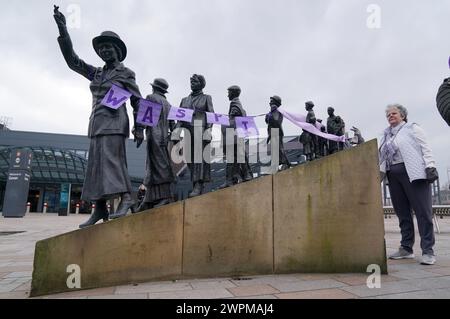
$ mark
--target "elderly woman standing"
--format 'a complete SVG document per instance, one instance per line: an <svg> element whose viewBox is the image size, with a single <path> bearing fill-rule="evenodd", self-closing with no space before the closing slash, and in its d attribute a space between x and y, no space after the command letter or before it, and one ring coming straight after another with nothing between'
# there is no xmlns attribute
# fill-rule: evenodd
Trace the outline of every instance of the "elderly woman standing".
<svg viewBox="0 0 450 319"><path fill-rule="evenodd" d="M127 49L124 43L116 33L109 31L105 31L99 36L93 39L93 47L96 52L105 63L104 68L97 68L84 62L74 51L70 37L67 30L65 17L55 5L54 16L60 34L58 40L62 54L69 68L91 81L90 88L93 98L92 111L89 122L88 136L90 140L89 155L81 199L95 202L96 206L95 213L84 223L80 225L80 229L92 225L103 218L104 222L108 219L106 200L120 195L121 201L117 211L108 218L125 216L128 210L133 208L134 202L131 197L131 182L128 174L125 143L129 135L129 120L124 102L118 109L112 109L102 105L101 102L114 83L132 94L131 101L134 110L135 118L137 113L140 94L135 78L135 74L121 63L126 57ZM133 131L138 148L143 141L143 127L136 124Z"/></svg>
<svg viewBox="0 0 450 319"><path fill-rule="evenodd" d="M421 238L422 259L421 263L427 265L433 265L435 261L433 247L435 243L432 215L432 204L430 183L434 182L438 177L433 156L422 129L417 123L407 123L407 109L399 104L388 105L386 115L390 126L384 131L379 152L382 177L386 175L389 183L389 188L394 209L398 217L402 237L400 249L388 258L393 259L407 259L414 258L413 248L415 236L412 209L415 213Z"/></svg>

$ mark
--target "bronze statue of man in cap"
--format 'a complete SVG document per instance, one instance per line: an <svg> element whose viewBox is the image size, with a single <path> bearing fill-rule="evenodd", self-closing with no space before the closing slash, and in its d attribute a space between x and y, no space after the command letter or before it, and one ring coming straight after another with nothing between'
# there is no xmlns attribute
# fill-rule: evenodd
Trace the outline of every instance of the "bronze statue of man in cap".
<svg viewBox="0 0 450 319"><path fill-rule="evenodd" d="M111 31L105 31L99 36L91 40L95 51L106 64L102 67L95 67L80 59L74 51L71 39L67 30L65 16L54 6L54 18L59 30L58 42L62 53L69 68L78 73L90 81L90 89L93 97L92 110L89 122L88 136L90 140L89 156L85 174L82 195L83 200L95 202L96 206L95 213L84 223L79 226L81 228L93 225L100 220L108 220L106 200L121 196L121 202L115 213L108 215L112 219L125 216L129 209L134 210L134 202L131 196L132 187L127 168L125 143L129 135L129 122L125 102L117 109L112 109L101 104L104 97L109 91L113 84L127 90L131 95L131 106L133 107L134 121L133 133L138 148L143 140L143 126L135 122L138 111L140 94L135 78L135 73L121 64L127 55L127 47L117 34Z"/></svg>
<svg viewBox="0 0 450 319"><path fill-rule="evenodd" d="M292 167L287 157L284 147L283 140L284 134L282 126L283 119L283 115L277 110L282 104L282 100L280 96L275 95L270 98L269 106L271 111L266 115L265 120L266 124L268 124L268 135L267 144L271 141L274 136L272 136L273 130L271 129L278 129L279 151L279 162L282 166L282 170Z"/></svg>
<svg viewBox="0 0 450 319"><path fill-rule="evenodd" d="M189 131L190 139L186 143L190 143L191 155L189 159L186 159L191 176L191 180L193 184L193 190L190 192L189 197L197 196L203 193L205 183L210 182L211 176L211 172L210 161L204 158L203 151L207 145L211 143L211 134L212 124L207 123L206 112L214 113L212 98L210 95L204 94L203 90L206 85L206 81L203 75L195 74L190 78L191 94L181 100L180 107L194 110L193 118L191 123L181 122L177 122L177 127L181 127L185 128ZM197 154L199 149L196 145L201 145L201 154ZM194 140L200 134L200 140Z"/></svg>
<svg viewBox="0 0 450 319"><path fill-rule="evenodd" d="M234 85L228 88L228 97L230 101L230 105L228 114L230 122L230 127L223 126L221 127L222 131L222 142L224 155L227 155L229 151L233 153L233 158L226 157L227 162L226 167L226 182L220 187L222 188L231 186L243 181L248 181L253 178L249 162L248 153L246 149L245 141L240 140L244 143L238 143L238 138L236 134L236 126L235 117L246 117L246 112L243 107L240 100L241 89L238 85ZM227 134L233 134L232 145L227 144L231 137L227 138ZM244 161L243 163L239 163L239 159L243 157ZM237 147L239 145L244 145L243 149ZM238 152L240 152L240 156L238 156ZM228 162L228 160L232 160L232 162Z"/></svg>
<svg viewBox="0 0 450 319"><path fill-rule="evenodd" d="M168 148L170 139L170 133L174 130L175 124L173 120L168 120L171 104L167 101L166 96L169 86L168 82L162 78L156 78L151 84L153 93L149 95L145 99L162 106L162 108L158 122L154 127L146 127L147 156L146 163L146 175L143 183L146 188L145 196L137 211L141 211L162 206L172 202L173 196L171 186L175 180L175 176L172 169L172 164Z"/></svg>

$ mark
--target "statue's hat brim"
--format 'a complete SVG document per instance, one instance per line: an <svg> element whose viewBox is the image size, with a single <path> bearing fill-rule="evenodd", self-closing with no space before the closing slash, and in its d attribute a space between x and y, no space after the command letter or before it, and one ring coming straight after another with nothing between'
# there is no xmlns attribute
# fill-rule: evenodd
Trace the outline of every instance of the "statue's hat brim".
<svg viewBox="0 0 450 319"><path fill-rule="evenodd" d="M120 63L121 62L126 59L127 53L127 48L125 44L120 38L117 34L111 31L103 31L100 36L95 37L92 41L95 52L98 54L99 45L105 42L109 42L113 43L118 46L121 51L119 59Z"/></svg>
<svg viewBox="0 0 450 319"><path fill-rule="evenodd" d="M169 85L168 84L166 80L161 78L158 78L154 80L152 84L151 82L150 85L153 87L159 88L161 90L165 93L169 93L168 90Z"/></svg>

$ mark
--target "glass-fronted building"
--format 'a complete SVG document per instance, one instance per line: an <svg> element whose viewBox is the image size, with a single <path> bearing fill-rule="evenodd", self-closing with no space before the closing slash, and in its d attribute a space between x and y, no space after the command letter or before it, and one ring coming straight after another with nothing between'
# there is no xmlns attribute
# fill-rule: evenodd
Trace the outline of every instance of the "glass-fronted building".
<svg viewBox="0 0 450 319"><path fill-rule="evenodd" d="M2 210L11 154L15 149L26 148L32 150L31 175L28 201L31 205L30 212L43 212L44 204L48 205L47 212L57 212L61 210L60 204L62 196L68 197L69 211L74 214L76 204L80 204L80 213L89 213L91 203L87 203L81 200L81 194L88 157L89 139L85 136L34 132L14 131L0 131L0 212ZM138 149L130 138L127 142L127 159L128 169L134 192L137 192L139 186L143 181L145 174L146 148L145 143ZM190 180L189 170L185 169L186 165L177 167L177 182L173 186L175 200L185 199L192 188ZM213 154L214 159L211 165L211 171L212 182L206 185L206 191L216 190L225 180L225 165L220 157ZM285 149L291 162L296 163L304 161L302 154L302 148L295 137L285 137ZM250 164L255 177L266 174L260 162ZM265 145L265 139L259 139L255 145ZM216 149L220 147L220 142L214 142ZM250 156L255 153L256 149L250 149Z"/></svg>

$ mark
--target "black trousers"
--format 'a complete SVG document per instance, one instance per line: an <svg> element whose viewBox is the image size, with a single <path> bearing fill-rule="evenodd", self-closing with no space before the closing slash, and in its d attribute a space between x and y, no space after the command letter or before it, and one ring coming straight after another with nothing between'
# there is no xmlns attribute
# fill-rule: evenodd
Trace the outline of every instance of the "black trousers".
<svg viewBox="0 0 450 319"><path fill-rule="evenodd" d="M401 245L406 251L412 253L415 237L412 209L414 211L417 219L419 232L421 239L421 248L423 254L427 254L434 255L433 247L435 242L432 213L431 187L427 180L418 180L410 182L406 169L404 164L397 164L392 166L387 173L387 177L389 182L389 188L394 209L399 219L399 224L402 236Z"/></svg>

